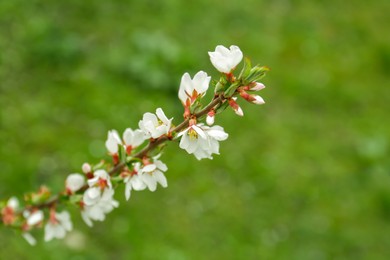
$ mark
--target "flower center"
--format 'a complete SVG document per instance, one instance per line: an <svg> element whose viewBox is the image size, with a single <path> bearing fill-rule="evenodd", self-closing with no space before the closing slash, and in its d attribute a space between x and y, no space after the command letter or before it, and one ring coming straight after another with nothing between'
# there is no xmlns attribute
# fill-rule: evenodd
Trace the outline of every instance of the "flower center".
<svg viewBox="0 0 390 260"><path fill-rule="evenodd" d="M198 134L192 127L190 130L189 128L188 134L189 138L191 139L189 140L194 140L198 139Z"/></svg>

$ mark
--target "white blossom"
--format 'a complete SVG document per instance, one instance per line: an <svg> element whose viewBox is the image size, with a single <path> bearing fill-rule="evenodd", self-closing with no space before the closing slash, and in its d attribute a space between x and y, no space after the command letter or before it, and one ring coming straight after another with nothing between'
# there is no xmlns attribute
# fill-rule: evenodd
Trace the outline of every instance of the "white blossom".
<svg viewBox="0 0 390 260"><path fill-rule="evenodd" d="M125 143L126 147L130 146L134 148L135 147L136 147L143 143L145 139L145 135L144 132L138 129L133 131L131 128L128 128L124 131L123 135L124 145Z"/></svg>
<svg viewBox="0 0 390 260"><path fill-rule="evenodd" d="M243 53L241 52L240 48L234 45L230 46L230 48L228 49L222 45L218 45L215 50L214 52L208 52L209 55L212 63L215 68L219 71L227 74L231 72L241 61L243 57Z"/></svg>
<svg viewBox="0 0 390 260"><path fill-rule="evenodd" d="M110 212L115 208L119 206L119 203L113 199L114 191L113 189L104 189L104 191L100 191L99 193L95 191L95 198L92 204L91 200L88 204L84 201L85 205L81 213L83 219L88 226L93 226L92 220L98 221L102 221L105 219L105 215Z"/></svg>
<svg viewBox="0 0 390 260"><path fill-rule="evenodd" d="M116 130L112 130L108 132L108 136L106 141L105 144L106 147L109 152L109 153L113 155L118 153L119 145L123 144L122 143L122 142L117 131Z"/></svg>
<svg viewBox="0 0 390 260"><path fill-rule="evenodd" d="M72 223L70 219L70 215L68 211L63 211L60 213L55 212L53 215L52 214L49 221L45 226L45 235L44 237L45 241L49 241L53 239L54 238L61 239L65 237L67 230L68 232L72 230Z"/></svg>
<svg viewBox="0 0 390 260"><path fill-rule="evenodd" d="M139 126L141 130L145 133L146 137L158 138L159 137L165 134L168 134L169 130L170 130L171 124L172 119L168 119L161 108L156 109L156 115L148 112L143 115L143 119L139 121Z"/></svg>
<svg viewBox="0 0 390 260"><path fill-rule="evenodd" d="M165 178L164 172L168 169L166 165L155 157L153 163L147 165L141 168L138 174L139 174L139 178L144 182L150 191L155 191L157 187L157 183L159 183L162 187L166 188L168 186L166 176Z"/></svg>
<svg viewBox="0 0 390 260"><path fill-rule="evenodd" d="M90 179L87 181L89 186L90 187L97 186L101 188L103 188L107 187L112 188L112 185L110 180L110 176L105 170L101 169L98 170L94 172L94 177Z"/></svg>
<svg viewBox="0 0 390 260"><path fill-rule="evenodd" d="M32 246L35 246L36 244L36 240L31 234L27 232L23 232L22 235L25 240Z"/></svg>
<svg viewBox="0 0 390 260"><path fill-rule="evenodd" d="M37 210L33 212L31 212L27 210L26 209L23 213L23 215L26 219L26 222L28 226L33 226L38 224L44 219L44 215L42 211L41 210Z"/></svg>
<svg viewBox="0 0 390 260"><path fill-rule="evenodd" d="M135 163L133 172L124 178L124 183L126 184L125 189L125 194L126 200L129 200L131 195L131 191L134 190L138 191L143 190L148 186L141 180L141 179L138 174L140 170L141 166L141 163Z"/></svg>
<svg viewBox="0 0 390 260"><path fill-rule="evenodd" d="M206 72L200 71L199 71L192 79L188 73L186 73L182 76L179 90L178 95L180 99L185 106L187 99L189 99L191 104L193 102L193 98L197 98L198 96L202 96L207 90L208 89L211 78L212 77L208 76Z"/></svg>
<svg viewBox="0 0 390 260"><path fill-rule="evenodd" d="M84 186L85 182L84 176L78 173L69 174L65 182L66 189L73 193L77 191L82 187Z"/></svg>
<svg viewBox="0 0 390 260"><path fill-rule="evenodd" d="M227 139L228 135L221 126L215 126L209 127L202 124L196 124L198 125L193 125L184 130L185 131L180 132L178 136L182 136L179 147L194 155L198 160L205 158L212 159L212 154L219 154L219 141L223 141Z"/></svg>

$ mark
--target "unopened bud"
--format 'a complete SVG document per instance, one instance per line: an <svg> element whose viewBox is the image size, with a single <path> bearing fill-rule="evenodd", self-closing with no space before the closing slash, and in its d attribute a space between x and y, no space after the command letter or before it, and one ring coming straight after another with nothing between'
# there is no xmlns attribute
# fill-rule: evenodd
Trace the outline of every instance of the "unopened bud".
<svg viewBox="0 0 390 260"><path fill-rule="evenodd" d="M239 105L235 102L236 98L233 98L229 100L229 104L233 109L235 113L239 116L243 116L244 115L243 111Z"/></svg>
<svg viewBox="0 0 390 260"><path fill-rule="evenodd" d="M242 97L249 102L259 105L260 105L265 103L263 99L260 96L256 95L252 95L247 93L246 91L242 90L240 92L240 96Z"/></svg>
<svg viewBox="0 0 390 260"><path fill-rule="evenodd" d="M91 172L92 168L91 170L91 167L89 163L85 163L82 165L82 169L83 173L87 174Z"/></svg>
<svg viewBox="0 0 390 260"><path fill-rule="evenodd" d="M256 95L253 96L254 100L251 102L258 105L264 104L265 102L260 96Z"/></svg>
<svg viewBox="0 0 390 260"><path fill-rule="evenodd" d="M265 85L261 83L257 82L251 82L253 83L249 84L249 90L252 91L257 91L261 90L265 88Z"/></svg>
<svg viewBox="0 0 390 260"><path fill-rule="evenodd" d="M209 125L213 125L214 123L215 116L215 112L213 109L209 111L207 115L206 122Z"/></svg>

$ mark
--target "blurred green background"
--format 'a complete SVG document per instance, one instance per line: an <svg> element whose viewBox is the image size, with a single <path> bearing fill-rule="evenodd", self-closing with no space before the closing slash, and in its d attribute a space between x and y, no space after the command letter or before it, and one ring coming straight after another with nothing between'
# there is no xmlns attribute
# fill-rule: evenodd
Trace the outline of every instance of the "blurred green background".
<svg viewBox="0 0 390 260"><path fill-rule="evenodd" d="M221 155L211 160L198 161L174 144L169 145L162 158L168 165L168 188L134 193L129 202L124 201L123 187L115 195L122 205L91 229L82 222L77 210L72 209L75 229L66 239L43 243L42 232L33 232L40 242L33 248L12 230L0 228L0 259L337 259L388 259L390 252L390 103L390 5L388 0L364 1L314 1L286 0L264 1L247 0L237 1L207 0L188 2L176 0L156 1L2 0L0 6L0 196L4 199L16 194L20 199L25 192L35 190L43 183L59 191L67 174L79 171L83 162L97 163L105 155L104 141L108 130L115 128L121 132L127 127L136 128L143 113L161 107L178 122L183 112L177 93L181 75L205 70L215 78L220 74L210 64L207 52L219 45L238 45L253 62L269 66L272 70L263 81L267 87L261 94L267 103L261 107L241 102L246 116L239 118L229 110L217 118L216 123L222 125L231 137L221 144Z"/></svg>

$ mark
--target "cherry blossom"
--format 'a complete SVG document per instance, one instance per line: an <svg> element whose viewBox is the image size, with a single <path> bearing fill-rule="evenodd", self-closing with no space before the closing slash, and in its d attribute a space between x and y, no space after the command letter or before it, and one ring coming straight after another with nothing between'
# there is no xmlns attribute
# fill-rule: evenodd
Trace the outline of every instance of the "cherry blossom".
<svg viewBox="0 0 390 260"><path fill-rule="evenodd" d="M134 148L138 146L143 143L146 138L144 132L138 129L133 131L131 128L128 128L124 131L123 136L124 143L126 150L127 154L130 155L133 148Z"/></svg>
<svg viewBox="0 0 390 260"><path fill-rule="evenodd" d="M115 208L119 206L119 202L113 199L114 191L113 189L104 189L103 193L100 189L100 192L95 189L93 193L93 197L94 197L93 201L88 201L88 203L84 200L85 204L81 213L83 219L85 223L89 226L93 226L92 220L99 221L104 221L105 215L112 211Z"/></svg>
<svg viewBox="0 0 390 260"><path fill-rule="evenodd" d="M172 119L168 119L161 108L156 109L156 115L148 112L143 115L143 119L139 121L139 126L140 128L144 133L147 137L156 138L157 138L165 134L168 134L171 126L171 123Z"/></svg>
<svg viewBox="0 0 390 260"><path fill-rule="evenodd" d="M26 241L32 245L36 245L36 240L29 232L33 229L44 227L44 240L49 241L55 238L63 238L67 232L71 231L73 226L68 211L56 212L56 207L62 207L60 203L76 204L80 206L82 218L88 226L92 226L94 221L103 221L108 213L120 205L114 198L115 188L120 184L125 183L125 199L129 200L132 191L139 191L147 189L154 192L159 184L166 189L168 185L165 173L169 167L159 159L160 155L152 157L157 151L161 151L162 146L166 141L180 138L179 147L194 155L198 160L205 158L213 159L213 154L219 154L220 142L226 140L229 136L222 127L214 124L216 114L222 112L229 105L237 115L243 116L243 111L236 101L239 96L254 104L264 104L263 98L253 93L265 88L264 84L258 82L268 69L260 66L252 67L250 62L246 62L245 68L238 76L233 74L233 70L242 61L243 55L239 47L233 45L228 48L218 44L214 52L209 52L210 59L214 67L225 75L213 83L215 87L213 99L206 105L202 100L210 84L211 78L205 71L199 71L191 78L190 73L184 73L181 79L178 96L184 107L184 121L172 126L173 118L169 119L161 108L157 108L155 113L145 113L138 124L139 129L126 128L121 138L116 130L108 131L105 147L112 158L112 163L104 159L93 167L88 163L82 164L82 170L84 174L74 173L68 175L65 181L65 190L60 190L56 195L43 185L37 192L27 194L23 203L24 207L20 208L18 200L14 197L10 198L7 202L0 201L1 209L1 222L6 225L19 228ZM46 211L50 211L50 216L43 226ZM135 149L142 145L147 139L147 144L140 149ZM205 121L207 125L200 123Z"/></svg>
<svg viewBox="0 0 390 260"><path fill-rule="evenodd" d="M77 191L82 187L84 186L85 182L85 177L82 175L78 173L74 173L69 175L68 174L67 180L66 178L65 184L67 192L72 193L76 192Z"/></svg>
<svg viewBox="0 0 390 260"><path fill-rule="evenodd" d="M99 169L93 173L93 178L89 179L87 182L90 188L95 186L100 188L103 189L107 187L112 189L112 185L110 180L110 176L105 170L101 169Z"/></svg>
<svg viewBox="0 0 390 260"><path fill-rule="evenodd" d="M212 154L219 154L219 141L223 141L227 139L228 135L221 126L215 126L209 127L202 124L198 124L196 125L192 125L177 135L182 137L179 146L190 154L194 154L195 157L199 160L206 158L212 159Z"/></svg>
<svg viewBox="0 0 390 260"><path fill-rule="evenodd" d="M108 132L108 135L105 145L107 149L111 155L114 155L118 153L119 146L120 144L121 146L122 142L117 131L116 130L112 130Z"/></svg>
<svg viewBox="0 0 390 260"><path fill-rule="evenodd" d="M134 164L134 168L132 172L129 172L125 178L124 179L124 183L126 184L125 189L125 194L126 200L130 200L129 199L131 195L131 191L134 190L138 191L143 190L147 187L146 183L142 181L138 174L140 170L141 166L141 162L140 164L139 162Z"/></svg>
<svg viewBox="0 0 390 260"><path fill-rule="evenodd" d="M38 224L43 221L44 217L44 215L42 211L40 210L36 210L32 212L25 210L23 213L23 215L26 219L26 224L29 226L33 226Z"/></svg>
<svg viewBox="0 0 390 260"><path fill-rule="evenodd" d="M6 206L2 209L1 213L2 217L2 220L5 225L9 225L13 223L14 222L16 217L15 214L17 210L19 207L19 202L17 198L15 197L11 197L7 202Z"/></svg>
<svg viewBox="0 0 390 260"><path fill-rule="evenodd" d="M159 183L162 187L166 188L168 186L166 176L165 178L164 172L168 169L166 165L161 161L157 159L158 157L159 156L155 157L153 163L148 164L141 168L139 172L139 176L140 180L144 182L150 191L155 191L157 187L157 183Z"/></svg>
<svg viewBox="0 0 390 260"><path fill-rule="evenodd" d="M235 69L235 68L241 61L243 57L243 54L238 46L233 45L228 49L222 45L218 45L215 50L214 52L208 52L209 55L212 63L215 68L219 71L226 74L231 73L231 71Z"/></svg>
<svg viewBox="0 0 390 260"><path fill-rule="evenodd" d="M50 213L50 218L48 222L45 226L45 234L44 239L45 241L49 241L53 239L54 238L61 239L65 237L67 231L71 231L73 226L71 221L69 212L65 211L60 212L62 213L55 212L53 209Z"/></svg>
<svg viewBox="0 0 390 260"><path fill-rule="evenodd" d="M188 106L188 105L193 103L196 98L204 95L208 88L210 83L211 77L207 75L207 73L203 71L199 71L192 79L188 73L186 73L182 76L179 90L178 94L179 98L183 104L183 105Z"/></svg>

